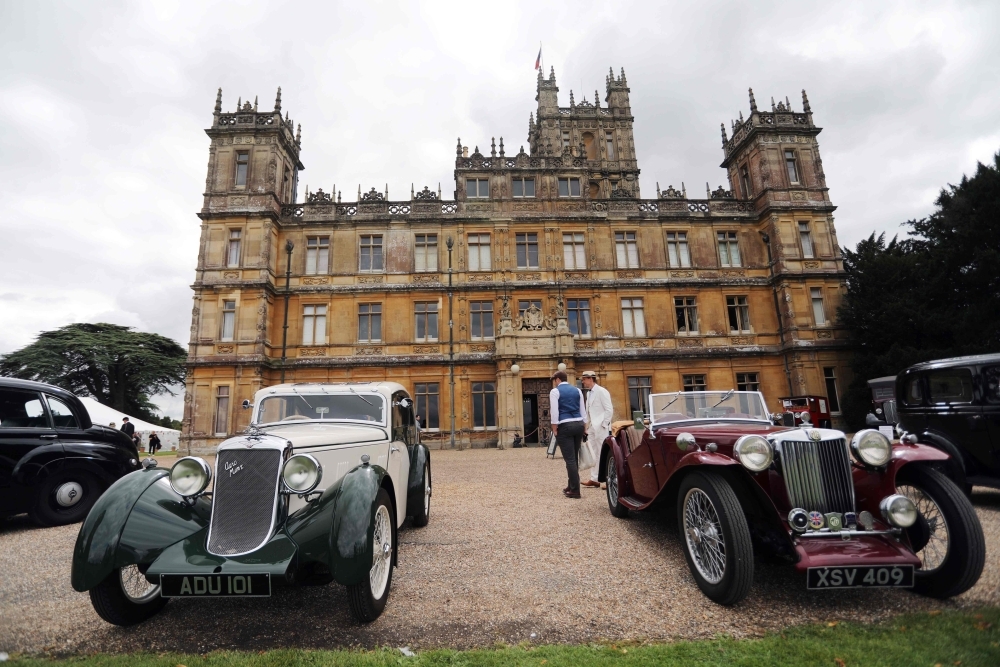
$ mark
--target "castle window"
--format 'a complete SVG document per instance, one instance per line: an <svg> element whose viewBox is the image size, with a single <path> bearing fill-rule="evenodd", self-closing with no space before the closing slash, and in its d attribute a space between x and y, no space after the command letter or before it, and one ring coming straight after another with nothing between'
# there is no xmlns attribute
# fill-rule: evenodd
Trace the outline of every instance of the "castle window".
<svg viewBox="0 0 1000 667"><path fill-rule="evenodd" d="M667 232L668 253L669 263L672 268L687 267L691 267L690 255L687 240L686 232Z"/></svg>
<svg viewBox="0 0 1000 667"><path fill-rule="evenodd" d="M641 376L639 377L628 377L627 380L629 395L629 402L631 413L640 412L645 413L648 408L648 401L651 390L651 377L647 376Z"/></svg>
<svg viewBox="0 0 1000 667"><path fill-rule="evenodd" d="M639 263L637 244L637 232L615 232L616 257L618 268L639 268Z"/></svg>
<svg viewBox="0 0 1000 667"><path fill-rule="evenodd" d="M790 183L798 183L799 179L795 152L792 150L785 150L784 153L788 177Z"/></svg>
<svg viewBox="0 0 1000 667"><path fill-rule="evenodd" d="M366 272L374 272L383 270L383 250L382 243L383 239L382 235L361 235L360 240L359 271Z"/></svg>
<svg viewBox="0 0 1000 667"><path fill-rule="evenodd" d="M415 237L415 270L419 272L434 272L438 270L438 255L437 234L417 234Z"/></svg>
<svg viewBox="0 0 1000 667"><path fill-rule="evenodd" d="M824 299L822 293L822 288L818 287L815 287L810 289L811 298L813 313L816 326L821 326L827 323L827 319L825 313Z"/></svg>
<svg viewBox="0 0 1000 667"><path fill-rule="evenodd" d="M378 303L363 303L358 305L358 340L361 342L381 341L381 332L382 304Z"/></svg>
<svg viewBox="0 0 1000 667"><path fill-rule="evenodd" d="M472 382L473 415L474 429L488 429L495 428L497 424L496 415L496 382Z"/></svg>
<svg viewBox="0 0 1000 667"><path fill-rule="evenodd" d="M607 159L610 160L615 160L614 137L613 132L606 132L606 137Z"/></svg>
<svg viewBox="0 0 1000 667"><path fill-rule="evenodd" d="M749 310L747 296L728 296L726 299L730 331L734 333L751 331L751 326L749 316Z"/></svg>
<svg viewBox="0 0 1000 667"><path fill-rule="evenodd" d="M832 414L840 414L839 395L837 384L837 380L834 367L824 367L824 376L831 415Z"/></svg>
<svg viewBox="0 0 1000 667"><path fill-rule="evenodd" d="M577 197L581 196L580 183L580 178L558 178L559 197Z"/></svg>
<svg viewBox="0 0 1000 667"><path fill-rule="evenodd" d="M677 321L677 327L678 333L687 333L689 334L698 333L698 318L696 297L675 297L674 302Z"/></svg>
<svg viewBox="0 0 1000 667"><path fill-rule="evenodd" d="M235 334L236 310L236 304L235 300L225 300L223 303L223 308L221 324L220 341L233 341Z"/></svg>
<svg viewBox="0 0 1000 667"><path fill-rule="evenodd" d="M414 395L416 407L416 414L421 416L422 429L439 429L439 383L415 383L414 388Z"/></svg>
<svg viewBox="0 0 1000 667"><path fill-rule="evenodd" d="M759 374L755 372L753 373L737 373L736 375L737 391L760 391Z"/></svg>
<svg viewBox="0 0 1000 667"><path fill-rule="evenodd" d="M467 198L489 198L489 183L488 179L481 179L469 178L466 179L467 187Z"/></svg>
<svg viewBox="0 0 1000 667"><path fill-rule="evenodd" d="M245 187L247 183L247 178L249 163L249 152L245 151L239 151L236 155L236 162L235 185L238 187Z"/></svg>
<svg viewBox="0 0 1000 667"><path fill-rule="evenodd" d="M701 374L695 375L683 375L683 391L687 392L702 391L707 391L707 385L705 379L705 375Z"/></svg>
<svg viewBox="0 0 1000 667"><path fill-rule="evenodd" d="M326 345L326 329L327 309L327 305L308 305L303 307L303 332L302 345Z"/></svg>
<svg viewBox="0 0 1000 667"><path fill-rule="evenodd" d="M231 229L229 232L229 238L227 250L227 267L236 267L240 266L241 244L242 231L238 229Z"/></svg>
<svg viewBox="0 0 1000 667"><path fill-rule="evenodd" d="M470 304L470 312L471 338L475 340L489 339L493 339L495 335L493 305L493 301L472 301Z"/></svg>
<svg viewBox="0 0 1000 667"><path fill-rule="evenodd" d="M718 240L719 253L721 266L728 267L737 267L741 266L741 262L737 237L737 232L718 232L717 236Z"/></svg>
<svg viewBox="0 0 1000 667"><path fill-rule="evenodd" d="M438 302L415 302L416 333L415 337L417 341L436 341L438 338Z"/></svg>
<svg viewBox="0 0 1000 667"><path fill-rule="evenodd" d="M216 436L225 436L228 432L228 426L229 406L230 390L229 386L219 386L217 389L216 401L215 430L214 432Z"/></svg>
<svg viewBox="0 0 1000 667"><path fill-rule="evenodd" d="M622 307L623 333L624 337L646 337L646 332L644 314L643 299L639 298L633 298L631 299L622 299L621 303Z"/></svg>
<svg viewBox="0 0 1000 667"><path fill-rule="evenodd" d="M305 272L307 275L324 274L328 271L329 259L329 237L307 237L306 262Z"/></svg>
<svg viewBox="0 0 1000 667"><path fill-rule="evenodd" d="M805 221L800 221L798 224L801 249L803 258L814 258L814 250L809 227L809 223Z"/></svg>
<svg viewBox="0 0 1000 667"><path fill-rule="evenodd" d="M589 336L591 333L589 299L569 299L567 302L567 311L568 327L571 333L575 336Z"/></svg>
<svg viewBox="0 0 1000 667"><path fill-rule="evenodd" d="M469 271L486 271L491 270L491 257L490 234L469 234L468 239L469 267Z"/></svg>
<svg viewBox="0 0 1000 667"><path fill-rule="evenodd" d="M535 197L535 182L533 178L514 178L512 184L512 194L514 198L520 198Z"/></svg>
<svg viewBox="0 0 1000 667"><path fill-rule="evenodd" d="M518 233L516 236L516 246L517 268L538 268L538 248L537 233Z"/></svg>
<svg viewBox="0 0 1000 667"><path fill-rule="evenodd" d="M562 131L562 145L564 148L570 146L570 131Z"/></svg>
<svg viewBox="0 0 1000 667"><path fill-rule="evenodd" d="M745 199L753 196L751 185L751 181L747 166L742 166L739 171L741 183Z"/></svg>
<svg viewBox="0 0 1000 667"><path fill-rule="evenodd" d="M584 237L584 233L563 233L564 269L586 269L586 251Z"/></svg>

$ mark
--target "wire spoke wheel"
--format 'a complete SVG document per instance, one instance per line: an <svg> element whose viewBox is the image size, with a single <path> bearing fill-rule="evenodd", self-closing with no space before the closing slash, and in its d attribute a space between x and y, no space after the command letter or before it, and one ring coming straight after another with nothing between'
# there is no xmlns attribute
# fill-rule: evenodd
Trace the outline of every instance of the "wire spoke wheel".
<svg viewBox="0 0 1000 667"><path fill-rule="evenodd" d="M429 512L431 496L431 482L430 478L429 467L425 467L424 476L424 512L425 516L429 516Z"/></svg>
<svg viewBox="0 0 1000 667"><path fill-rule="evenodd" d="M684 537L693 562L699 573L708 583L717 584L724 578L726 566L726 547L718 514L711 500L705 492L697 488L691 488L684 499L683 524Z"/></svg>
<svg viewBox="0 0 1000 667"><path fill-rule="evenodd" d="M948 555L951 541L947 522L938 504L927 492L920 488L909 484L901 484L896 487L898 493L907 497L914 503L922 519L926 522L929 536L926 544L916 555L922 560L921 572L930 573L941 567Z"/></svg>
<svg viewBox="0 0 1000 667"><path fill-rule="evenodd" d="M373 562L370 572L370 579L371 593L374 598L379 599L384 595L388 581L391 567L392 547L392 530L389 513L384 505L380 505L377 510L375 518L373 536Z"/></svg>
<svg viewBox="0 0 1000 667"><path fill-rule="evenodd" d="M122 591L129 600L137 604L143 604L160 595L160 586L149 582L138 568L138 566L133 564L120 568L120 579Z"/></svg>
<svg viewBox="0 0 1000 667"><path fill-rule="evenodd" d="M611 505L617 505L619 497L618 477L615 460L613 455L609 456L607 471L607 480L606 482L609 501Z"/></svg>

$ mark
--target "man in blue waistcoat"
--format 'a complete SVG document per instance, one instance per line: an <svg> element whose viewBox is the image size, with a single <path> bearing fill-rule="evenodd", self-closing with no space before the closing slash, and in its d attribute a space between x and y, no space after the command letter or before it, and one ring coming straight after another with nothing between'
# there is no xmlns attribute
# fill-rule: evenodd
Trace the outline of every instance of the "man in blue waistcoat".
<svg viewBox="0 0 1000 667"><path fill-rule="evenodd" d="M580 480L578 466L578 455L585 432L585 418L586 410L582 392L577 388L568 384L566 372L557 371L552 376L553 388L550 392L550 410L552 430L566 464L569 482L564 494L569 498L580 498Z"/></svg>

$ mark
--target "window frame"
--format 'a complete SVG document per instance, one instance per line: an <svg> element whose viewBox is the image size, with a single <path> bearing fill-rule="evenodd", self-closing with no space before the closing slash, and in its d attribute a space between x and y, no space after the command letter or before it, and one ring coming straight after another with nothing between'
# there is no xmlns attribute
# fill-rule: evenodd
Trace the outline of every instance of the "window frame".
<svg viewBox="0 0 1000 667"><path fill-rule="evenodd" d="M469 308L470 322L469 326L470 340L478 341L487 340L495 340L496 332L494 317L494 300L476 300L469 302ZM489 336L482 335L487 329L485 321L485 315L488 315L489 323ZM477 318L480 332L479 336L476 335L477 323ZM481 307L484 304L489 304L488 310Z"/></svg>
<svg viewBox="0 0 1000 667"><path fill-rule="evenodd" d="M237 301L234 299L224 299L222 302L219 337L220 342L231 342L235 341L236 335L236 325ZM226 335L227 321L230 326L230 332L228 336ZM232 304L231 308L226 304Z"/></svg>
<svg viewBox="0 0 1000 667"><path fill-rule="evenodd" d="M744 198L749 199L754 196L751 176L749 172L749 164L744 164L738 167L739 176L741 185L743 189Z"/></svg>
<svg viewBox="0 0 1000 667"><path fill-rule="evenodd" d="M753 329L749 314L749 303L748 296L744 295L726 295L726 300L727 318L729 325L730 335L735 334L752 333ZM734 318L736 323L739 328L733 328Z"/></svg>
<svg viewBox="0 0 1000 667"><path fill-rule="evenodd" d="M250 150L245 151L236 151L234 162L234 188L246 188L249 180L250 158Z"/></svg>
<svg viewBox="0 0 1000 667"><path fill-rule="evenodd" d="M512 179L512 198L521 199L536 198L535 177L516 177ZM530 187L531 193L527 194L527 186L530 182ZM521 194L518 194L518 185L520 185Z"/></svg>
<svg viewBox="0 0 1000 667"><path fill-rule="evenodd" d="M231 387L228 385L220 385L216 387L215 402L215 408L213 420L213 433L214 437L223 437L228 435L231 409L230 404L230 399L232 398ZM220 430L220 422L222 427Z"/></svg>
<svg viewBox="0 0 1000 667"><path fill-rule="evenodd" d="M358 273L383 273L385 269L384 238L383 234L376 234L359 234ZM364 249L369 248L369 268L362 268L362 264L364 260ZM373 265L376 257L375 248L379 249L377 255L379 267L375 268ZM378 239L377 245L374 239ZM370 240L366 243L366 239Z"/></svg>
<svg viewBox="0 0 1000 667"><path fill-rule="evenodd" d="M578 198L582 196L582 188L581 179L578 177L568 177L559 177L557 180L557 189L559 198ZM563 185L565 184L566 186L564 195ZM576 194L573 193L574 187L575 186Z"/></svg>
<svg viewBox="0 0 1000 667"><path fill-rule="evenodd" d="M797 163L797 152L793 149L783 149L783 153L786 169L786 175L789 180L789 184L797 185L801 183L801 175L799 167Z"/></svg>
<svg viewBox="0 0 1000 667"><path fill-rule="evenodd" d="M638 249L638 234L637 230L616 230L614 233L616 268L621 269L636 269L641 268L641 264ZM621 264L624 257L625 263Z"/></svg>
<svg viewBox="0 0 1000 667"><path fill-rule="evenodd" d="M238 268L241 266L242 252L242 229L238 228L229 228L229 235L227 240L226 253L226 268Z"/></svg>
<svg viewBox="0 0 1000 667"><path fill-rule="evenodd" d="M651 393L652 383L652 376L626 376L626 387L628 392L630 409L628 417L631 417L633 412L636 410L635 406L638 401L639 409L644 415L648 414L649 406L649 397Z"/></svg>
<svg viewBox="0 0 1000 667"><path fill-rule="evenodd" d="M682 375L682 391L686 392L707 391L707 374L690 374Z"/></svg>
<svg viewBox="0 0 1000 667"><path fill-rule="evenodd" d="M735 374L736 376L736 383L737 391L747 391L760 392L760 376L759 372L739 372Z"/></svg>
<svg viewBox="0 0 1000 667"><path fill-rule="evenodd" d="M414 309L414 340L418 342L438 342L440 330L439 327L439 301L417 301L413 303ZM424 336L420 336L421 323L421 319L423 319ZM430 334L433 328L433 336Z"/></svg>
<svg viewBox="0 0 1000 667"><path fill-rule="evenodd" d="M302 346L327 346L328 304L312 303L314 304L302 304L303 313L302 318ZM322 328L320 329L320 320L322 320ZM307 338L306 333L308 329L309 337ZM318 331L322 336L317 336ZM322 308L322 314L318 311ZM313 309L310 314L309 309ZM307 321L309 322L308 328Z"/></svg>
<svg viewBox="0 0 1000 667"><path fill-rule="evenodd" d="M358 319L357 340L361 343L377 343L382 342L382 302L363 302L358 304L358 308L357 315ZM362 337L362 319L367 320L367 338ZM372 339L373 323L377 320L378 324L378 337Z"/></svg>
<svg viewBox="0 0 1000 667"><path fill-rule="evenodd" d="M687 240L687 231L667 231L667 259L669 268L690 268L691 264L690 247ZM675 264L675 258L678 262Z"/></svg>
<svg viewBox="0 0 1000 667"><path fill-rule="evenodd" d="M839 391L836 374L836 367L823 367L824 379L827 392L827 398L831 415L841 415ZM831 395L831 386L833 392Z"/></svg>
<svg viewBox="0 0 1000 667"><path fill-rule="evenodd" d="M720 266L726 268L737 268L742 267L742 257L739 246L739 233L731 230L717 231L717 243ZM735 262L733 251L735 247Z"/></svg>
<svg viewBox="0 0 1000 667"><path fill-rule="evenodd" d="M811 229L809 221L798 221L797 223L801 256L805 259L814 259L816 256L814 243L811 234Z"/></svg>
<svg viewBox="0 0 1000 667"><path fill-rule="evenodd" d="M822 287L810 287L810 292L811 308L815 326L819 327L829 325L830 321L826 315L825 302L825 297ZM817 316L822 314L822 320ZM817 305L819 309L817 312Z"/></svg>
<svg viewBox="0 0 1000 667"><path fill-rule="evenodd" d="M329 262L330 236L306 236L306 254L305 275L326 275L329 271Z"/></svg>
<svg viewBox="0 0 1000 667"><path fill-rule="evenodd" d="M421 425L421 430L440 432L440 415L441 405L440 382L415 382L413 394L414 405L414 415L422 416ZM433 420L437 425L431 426L430 396L434 397L434 403Z"/></svg>
<svg viewBox="0 0 1000 667"><path fill-rule="evenodd" d="M621 299L622 323L622 336L626 338L643 338L647 337L644 313L644 297L627 297ZM641 321L641 332L639 331L640 327L637 323L635 317L637 310ZM626 330L631 327L631 334ZM626 319L626 313L628 313L628 319Z"/></svg>
<svg viewBox="0 0 1000 667"><path fill-rule="evenodd" d="M466 190L465 188L466 199L490 199L490 189L489 178L473 177L466 177ZM476 183L476 194L470 194L470 190L469 187L471 183ZM486 195L482 194L484 184L485 185Z"/></svg>
<svg viewBox="0 0 1000 667"><path fill-rule="evenodd" d="M419 273L435 273L439 271L438 264L438 233L421 233L419 234L414 234L414 272ZM420 267L419 259L422 255L424 266ZM429 259L432 259L433 267L430 266Z"/></svg>
<svg viewBox="0 0 1000 667"><path fill-rule="evenodd" d="M697 296L674 296L674 306L677 329L677 335L699 335L698 309ZM690 323L693 318L693 329ZM683 319L681 316L681 311L683 311Z"/></svg>
<svg viewBox="0 0 1000 667"><path fill-rule="evenodd" d="M589 338L593 335L591 323L591 311L589 298L569 298L566 302L566 308L567 324L570 331L574 338ZM576 333L572 330L576 328Z"/></svg>
<svg viewBox="0 0 1000 667"><path fill-rule="evenodd" d="M472 406L473 431L489 431L498 429L498 413L496 381L472 381L470 385L470 394ZM492 395L492 424L488 423L489 419L488 400ZM483 425L477 425L477 410L481 407ZM478 405L481 401L482 406Z"/></svg>
<svg viewBox="0 0 1000 667"><path fill-rule="evenodd" d="M586 251L586 240L585 233L581 232L563 232L563 268L569 270L587 270ZM566 260L569 247L571 260L569 265Z"/></svg>
<svg viewBox="0 0 1000 667"><path fill-rule="evenodd" d="M469 233L466 240L467 246L469 271L492 271L492 260L491 233ZM483 251L484 246L486 255L486 267L482 267ZM472 250L474 246L476 249L476 266L474 266ZM473 243L473 237L477 238ZM485 237L485 243L482 241Z"/></svg>
<svg viewBox="0 0 1000 667"><path fill-rule="evenodd" d="M519 269L535 269L540 268L539 255L538 232L517 232L515 235L515 255L516 267ZM521 264L521 252L522 245L524 246L525 264ZM532 245L534 248L534 264L531 263L531 251Z"/></svg>
<svg viewBox="0 0 1000 667"><path fill-rule="evenodd" d="M607 153L607 158L609 161L616 160L617 151L615 150L614 131L605 131L605 142Z"/></svg>

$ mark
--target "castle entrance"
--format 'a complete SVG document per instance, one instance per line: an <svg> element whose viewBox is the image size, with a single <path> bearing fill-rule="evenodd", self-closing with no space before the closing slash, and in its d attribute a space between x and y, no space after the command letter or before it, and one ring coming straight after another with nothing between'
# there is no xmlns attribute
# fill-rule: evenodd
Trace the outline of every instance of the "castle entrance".
<svg viewBox="0 0 1000 667"><path fill-rule="evenodd" d="M525 444L548 445L551 430L549 394L553 384L549 378L532 378L530 379L522 379L522 404Z"/></svg>

